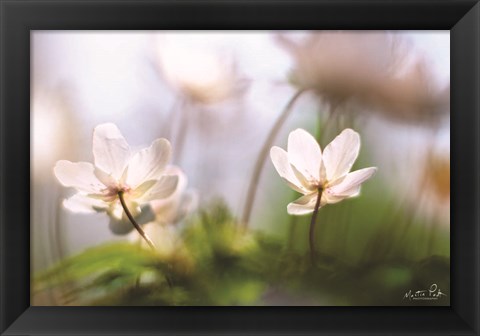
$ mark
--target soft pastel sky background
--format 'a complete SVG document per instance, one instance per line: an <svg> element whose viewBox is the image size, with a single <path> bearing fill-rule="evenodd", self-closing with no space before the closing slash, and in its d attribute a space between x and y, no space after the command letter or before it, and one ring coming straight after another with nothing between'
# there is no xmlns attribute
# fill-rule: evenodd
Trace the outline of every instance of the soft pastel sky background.
<svg viewBox="0 0 480 336"><path fill-rule="evenodd" d="M198 51L214 52L229 60L233 60L240 76L250 84L244 100L205 111L195 110L190 113L207 113L206 117L195 116L186 138L185 151L179 164L188 176L190 187L198 191L201 203L216 197L223 197L237 216L241 213L249 179L259 149L271 125L295 90L287 83L287 75L293 64L290 56L274 42L271 32L141 32L67 31L63 32L35 31L32 35L32 189L32 239L35 270L43 268L61 255L70 254L92 245L111 239L124 239L112 235L108 228L108 218L104 215L80 215L71 213L57 206L60 198L74 193L59 186L53 175L52 169L56 160L92 161L91 146L91 134L94 127L103 122L115 122L131 146L140 147L150 144L161 132L169 127L171 111L175 103L175 91L159 76L155 65L158 61L156 53L164 47L172 45L187 52L177 57L192 57L192 69L200 66L199 75L206 65L194 57ZM379 179L391 182L391 188L407 194L415 187L403 181L414 181L416 157L424 154L422 148L431 142L433 133L421 127L400 125L378 118L371 118L366 121L362 135L362 148L368 148L375 166L379 167ZM427 57L434 70L439 86L450 82L450 36L448 31L423 31L419 32L400 32L413 42L413 48ZM305 97L296 108L299 112L293 114L274 143L284 147L288 131L299 126L313 131L313 97ZM253 226L260 229L263 225L254 219L269 206L269 196L278 186L270 186L268 180L278 179L270 162L266 163L253 218ZM439 133L434 135L435 149L449 154L449 121L447 120ZM287 211L283 208L275 211Z"/></svg>

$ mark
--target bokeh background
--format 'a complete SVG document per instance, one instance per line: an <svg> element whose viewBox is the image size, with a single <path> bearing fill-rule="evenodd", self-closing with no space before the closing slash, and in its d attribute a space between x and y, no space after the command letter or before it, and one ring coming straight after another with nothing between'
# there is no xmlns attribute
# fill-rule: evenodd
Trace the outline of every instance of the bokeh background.
<svg viewBox="0 0 480 336"><path fill-rule="evenodd" d="M323 147L346 126L360 132L362 144L356 167L377 166L379 172L362 187L361 196L321 209L316 235L317 247L324 263L340 263L372 272L361 275L374 287L386 284L401 305L405 291L423 289L432 282L441 282L443 292L448 292L450 245L450 121L449 98L450 72L450 36L448 31L415 31L339 33L250 31L240 32L138 31L134 32L74 31L33 31L31 37L31 228L32 274L41 273L65 259L91 247L114 241L128 241L128 237L112 234L106 214L85 215L72 213L62 207L62 200L75 192L61 186L52 174L56 160L92 161L92 130L99 123L114 122L132 147L141 148L160 136L171 140L174 150L173 161L188 176L188 188L196 197L188 216L177 227L186 227L197 213L213 204L223 203L234 218L241 219L254 166L262 146L285 105L300 87L311 89L297 100L289 117L279 130L273 144L285 148L289 131L301 127L318 136ZM285 205L299 196L282 183L268 157L257 186L249 228L270 237L282 248L302 257L308 249L308 216L295 218L287 214ZM344 295L321 295L318 301L276 290L267 284L250 304L396 304L379 298L350 300L347 290ZM57 297L37 295L33 304L66 304ZM360 289L351 284L345 286L357 293ZM418 282L418 268L426 280Z"/></svg>

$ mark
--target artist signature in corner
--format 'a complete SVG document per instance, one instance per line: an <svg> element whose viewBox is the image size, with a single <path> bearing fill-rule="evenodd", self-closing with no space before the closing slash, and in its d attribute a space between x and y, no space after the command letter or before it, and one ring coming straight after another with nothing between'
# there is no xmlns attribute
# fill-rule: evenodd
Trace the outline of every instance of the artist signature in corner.
<svg viewBox="0 0 480 336"><path fill-rule="evenodd" d="M414 300L438 300L442 298L448 296L442 292L440 288L436 284L432 284L429 289L420 290L414 291L410 290L406 292L403 298L403 299Z"/></svg>

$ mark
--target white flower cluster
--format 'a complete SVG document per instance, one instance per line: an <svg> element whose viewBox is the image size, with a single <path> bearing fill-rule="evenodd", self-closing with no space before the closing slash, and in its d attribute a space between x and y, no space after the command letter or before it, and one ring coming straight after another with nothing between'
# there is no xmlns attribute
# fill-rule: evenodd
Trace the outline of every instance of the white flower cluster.
<svg viewBox="0 0 480 336"><path fill-rule="evenodd" d="M187 179L179 167L168 165L171 157L171 149L170 142L164 138L155 140L150 146L134 153L115 124L107 123L95 127L93 134L93 148L94 164L86 162L72 162L64 160L58 161L54 168L54 174L63 186L76 188L77 193L63 202L64 206L71 211L79 213L87 213L106 212L110 218L110 227L113 233L120 234L126 234L134 229L128 217L130 214L135 220L136 224L145 224L151 222L156 222L160 224L175 224L185 216L195 204L195 195L186 191Z"/></svg>

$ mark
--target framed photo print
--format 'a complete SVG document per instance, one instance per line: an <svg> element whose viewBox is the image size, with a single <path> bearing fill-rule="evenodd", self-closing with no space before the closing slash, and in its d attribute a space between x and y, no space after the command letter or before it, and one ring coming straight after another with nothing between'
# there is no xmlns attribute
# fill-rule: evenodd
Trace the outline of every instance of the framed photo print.
<svg viewBox="0 0 480 336"><path fill-rule="evenodd" d="M1 335L39 334L417 334L477 335L479 331L479 236L478 205L479 59L480 7L476 1L347 2L230 1L1 1L1 243Z"/></svg>

